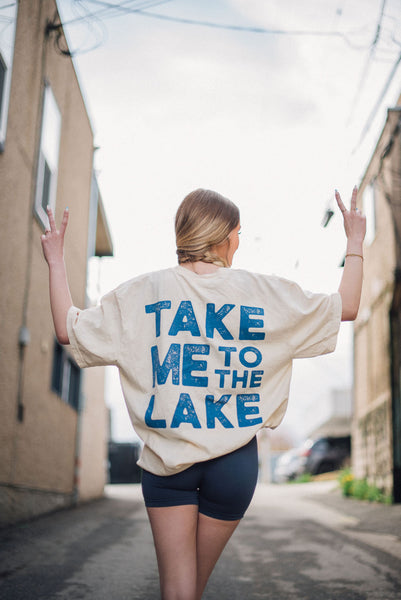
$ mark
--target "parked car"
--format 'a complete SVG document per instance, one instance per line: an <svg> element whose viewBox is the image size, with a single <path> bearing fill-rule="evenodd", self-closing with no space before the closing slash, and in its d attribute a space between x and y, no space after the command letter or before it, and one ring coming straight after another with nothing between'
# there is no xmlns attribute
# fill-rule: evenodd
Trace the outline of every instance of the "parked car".
<svg viewBox="0 0 401 600"><path fill-rule="evenodd" d="M299 474L303 464L300 448L293 448L283 453L277 460L274 471L273 480L277 483L283 483L295 479Z"/></svg>
<svg viewBox="0 0 401 600"><path fill-rule="evenodd" d="M313 440L307 440L301 450L301 473L309 473L314 475L337 470L346 465L350 458L351 452L351 436L344 436L342 437L323 437Z"/></svg>

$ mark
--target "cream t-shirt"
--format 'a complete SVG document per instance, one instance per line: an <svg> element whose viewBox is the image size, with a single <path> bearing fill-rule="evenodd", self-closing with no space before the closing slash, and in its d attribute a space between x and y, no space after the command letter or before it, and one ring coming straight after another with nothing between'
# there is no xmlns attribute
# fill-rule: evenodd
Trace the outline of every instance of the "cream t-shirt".
<svg viewBox="0 0 401 600"><path fill-rule="evenodd" d="M286 412L293 359L316 356L334 351L341 318L341 296L337 293L330 295L306 293L296 284L282 278L252 273L244 270L223 268L209 274L199 275L181 266L142 275L131 280L104 296L99 306L82 311L72 306L66 319L72 354L80 367L116 365L119 369L122 388L133 427L145 444L138 465L154 474L166 475L177 473L200 461L204 461L232 451L246 444L263 427L276 428Z"/></svg>

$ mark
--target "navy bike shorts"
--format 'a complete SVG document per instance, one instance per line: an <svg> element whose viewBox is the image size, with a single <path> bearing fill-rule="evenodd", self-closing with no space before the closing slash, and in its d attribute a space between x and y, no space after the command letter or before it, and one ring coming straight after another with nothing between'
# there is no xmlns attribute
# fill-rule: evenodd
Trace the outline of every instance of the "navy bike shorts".
<svg viewBox="0 0 401 600"><path fill-rule="evenodd" d="M164 507L184 505L198 505L200 513L213 518L224 520L238 520L242 518L250 503L256 486L258 473L258 462L257 443L256 437L244 446L228 454L207 461L196 463L182 472L168 476L158 476L143 469L142 476L142 489L146 507Z"/></svg>

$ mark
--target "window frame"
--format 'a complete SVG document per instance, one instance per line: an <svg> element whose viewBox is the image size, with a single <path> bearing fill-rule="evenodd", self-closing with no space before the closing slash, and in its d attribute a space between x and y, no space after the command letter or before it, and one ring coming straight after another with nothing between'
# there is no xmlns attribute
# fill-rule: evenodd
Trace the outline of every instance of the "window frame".
<svg viewBox="0 0 401 600"><path fill-rule="evenodd" d="M5 26L1 33L0 40L0 58L1 62L4 67L4 76L0 98L0 153L4 152L6 139L9 107L10 100L11 82L15 43L16 22L17 22L18 3L16 0L14 5L8 5L2 9L0 6L0 14L6 22L9 20L9 24ZM6 31L8 26L12 28L9 32ZM6 15L3 14L6 10Z"/></svg>
<svg viewBox="0 0 401 600"><path fill-rule="evenodd" d="M51 379L51 390L61 399L72 408L79 413L81 404L81 390L82 376L81 369L61 344L55 338Z"/></svg>
<svg viewBox="0 0 401 600"><path fill-rule="evenodd" d="M55 211L59 162L59 156L61 133L61 113L49 82L45 81L44 86L42 105L42 113L41 132L38 153L38 159L36 179L36 186L34 206L34 214L43 229L47 229L49 225L46 208L49 204L53 212ZM52 134L57 138L54 144L49 143L49 127L51 128ZM47 191L45 200L44 195L45 188ZM44 204L44 199L46 202L46 207ZM52 150L49 146L53 146Z"/></svg>

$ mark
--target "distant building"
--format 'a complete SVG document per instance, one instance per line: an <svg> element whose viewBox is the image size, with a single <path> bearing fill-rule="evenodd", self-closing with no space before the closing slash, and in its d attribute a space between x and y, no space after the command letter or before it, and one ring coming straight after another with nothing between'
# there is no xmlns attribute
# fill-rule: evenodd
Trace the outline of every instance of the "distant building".
<svg viewBox="0 0 401 600"><path fill-rule="evenodd" d="M104 401L104 371L98 368L82 373L66 348L55 341L48 295L48 269L42 255L40 238L46 224L45 206L52 205L59 224L64 206L71 208L65 251L72 295L75 303L83 308L86 304L87 261L91 255L112 255L112 244L93 170L93 134L72 61L70 57L54 0L23 0L19 2L2 3L0 38L0 290L0 449L0 524L7 524L85 499L101 495L106 478L108 417Z"/></svg>
<svg viewBox="0 0 401 600"><path fill-rule="evenodd" d="M108 447L108 481L112 484L123 484L140 483L141 479L141 469L137 464L141 450L141 444L138 442L118 442L110 441Z"/></svg>
<svg viewBox="0 0 401 600"><path fill-rule="evenodd" d="M351 435L352 421L352 397L351 390L347 389L331 389L329 401L327 404L327 410L324 418L308 432L308 437L314 440L320 437L341 437Z"/></svg>
<svg viewBox="0 0 401 600"><path fill-rule="evenodd" d="M396 106L388 110L386 122L359 189L358 204L367 216L367 232L364 248L364 284L359 314L354 326L354 408L352 450L355 477L367 479L394 496L395 502L401 502L401 271L401 96Z"/></svg>

